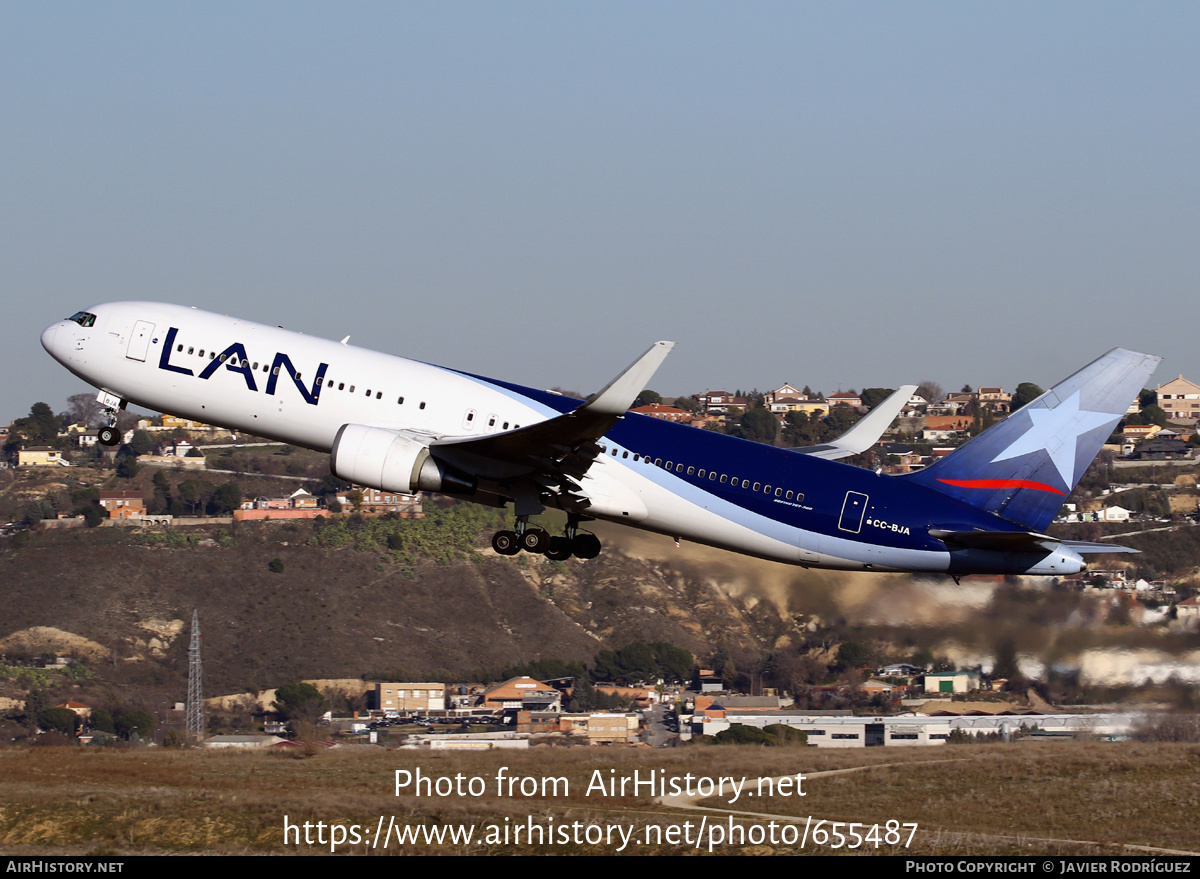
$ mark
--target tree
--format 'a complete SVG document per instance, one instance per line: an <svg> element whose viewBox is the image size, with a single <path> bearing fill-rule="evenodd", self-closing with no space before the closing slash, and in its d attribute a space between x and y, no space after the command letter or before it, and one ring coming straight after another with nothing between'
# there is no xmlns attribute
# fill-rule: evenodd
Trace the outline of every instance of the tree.
<svg viewBox="0 0 1200 879"><path fill-rule="evenodd" d="M655 642L651 645L654 650L660 676L668 683L682 683L690 679L695 662L693 655L689 651L664 642Z"/></svg>
<svg viewBox="0 0 1200 879"><path fill-rule="evenodd" d="M121 478L127 479L131 479L137 475L140 469L136 456L132 454L127 455L118 455L116 469L116 475Z"/></svg>
<svg viewBox="0 0 1200 879"><path fill-rule="evenodd" d="M58 440L58 433L60 426L60 420L53 412L49 405L43 402L39 402L32 405L29 416L14 420L10 428L10 443L20 445L22 441L28 445L54 445Z"/></svg>
<svg viewBox="0 0 1200 879"><path fill-rule="evenodd" d="M96 730L112 734L116 734L116 729L114 720L110 712L107 709L99 708L92 711L89 719L91 727Z"/></svg>
<svg viewBox="0 0 1200 879"><path fill-rule="evenodd" d="M289 720L314 717L323 713L325 701L321 693L311 684L296 682L283 685L277 689L273 706L285 719Z"/></svg>
<svg viewBox="0 0 1200 879"><path fill-rule="evenodd" d="M838 404L833 406L824 419L831 436L837 436L843 433L859 420L859 413L853 408L844 404Z"/></svg>
<svg viewBox="0 0 1200 879"><path fill-rule="evenodd" d="M785 690L794 693L803 687L822 683L828 676L828 670L825 664L806 654L801 654L796 648L789 648L773 658L774 674L777 684Z"/></svg>
<svg viewBox="0 0 1200 879"><path fill-rule="evenodd" d="M203 509L212 497L215 489L213 485L205 480L184 480L177 488L180 499L189 506L191 515L195 515L198 509ZM240 496L238 502L240 506Z"/></svg>
<svg viewBox="0 0 1200 879"><path fill-rule="evenodd" d="M863 405L872 409L892 394L895 389L883 388L865 388L860 395Z"/></svg>
<svg viewBox="0 0 1200 879"><path fill-rule="evenodd" d="M743 724L734 724L716 734L714 738L717 744L750 744L765 745L769 744L769 734L760 728Z"/></svg>
<svg viewBox="0 0 1200 879"><path fill-rule="evenodd" d="M143 711L132 711L118 716L115 720L115 726L118 733L129 740L135 735L140 738L144 738L151 733L156 724L155 718L150 713Z"/></svg>
<svg viewBox="0 0 1200 879"><path fill-rule="evenodd" d="M223 515L240 508L242 501L242 491L236 481L230 480L216 489L208 506L212 515Z"/></svg>
<svg viewBox="0 0 1200 879"><path fill-rule="evenodd" d="M662 396L658 393L649 389L645 389L638 394L630 408L637 408L648 405L662 403Z"/></svg>
<svg viewBox="0 0 1200 879"><path fill-rule="evenodd" d="M26 726L32 731L36 730L37 722L41 713L52 706L50 695L46 690L39 688L32 688L27 694L24 707Z"/></svg>
<svg viewBox="0 0 1200 879"><path fill-rule="evenodd" d="M155 449L157 445L153 437L148 431L142 430L134 431L134 433L130 440L129 446L136 455L140 455L151 454Z"/></svg>
<svg viewBox="0 0 1200 879"><path fill-rule="evenodd" d="M1028 403L1041 396L1044 392L1042 388L1035 384L1030 382L1022 382L1017 387L1013 395L1010 409L1014 412Z"/></svg>
<svg viewBox="0 0 1200 879"><path fill-rule="evenodd" d="M154 493L148 510L153 513L164 513L169 511L172 499L170 483L163 469L157 469L153 477L152 482Z"/></svg>
<svg viewBox="0 0 1200 879"><path fill-rule="evenodd" d="M928 402L932 403L941 400L945 397L945 393L941 385L936 382L929 380L925 380L919 384L915 393Z"/></svg>
<svg viewBox="0 0 1200 879"><path fill-rule="evenodd" d="M846 641L839 647L836 657L836 663L839 668L846 669L852 669L862 667L868 660L868 649L858 641Z"/></svg>
<svg viewBox="0 0 1200 879"><path fill-rule="evenodd" d="M31 525L46 519L55 519L56 513L49 501L44 498L31 500L23 509L23 513L22 520Z"/></svg>
<svg viewBox="0 0 1200 879"><path fill-rule="evenodd" d="M1155 403L1141 407L1140 413L1144 420L1143 423L1157 425L1165 428L1168 424L1168 417L1166 411Z"/></svg>
<svg viewBox="0 0 1200 879"><path fill-rule="evenodd" d="M315 493L319 496L335 495L351 488L351 483L342 480L335 476L331 473L327 473L322 479L319 487Z"/></svg>
<svg viewBox="0 0 1200 879"><path fill-rule="evenodd" d="M74 394L67 398L68 406L65 414L71 423L90 424L99 418L101 407L95 393L86 393Z"/></svg>
<svg viewBox="0 0 1200 879"><path fill-rule="evenodd" d="M572 690L570 703L572 711L576 712L593 710L600 707L599 698L604 695L597 692L589 679L586 676L577 680Z"/></svg>
<svg viewBox="0 0 1200 879"><path fill-rule="evenodd" d="M668 682L680 682L690 678L694 661L691 653L666 642L634 642L616 650L602 650L596 655L591 675L592 679L599 681L609 681L624 685L643 683L660 678Z"/></svg>
<svg viewBox="0 0 1200 879"><path fill-rule="evenodd" d="M636 642L618 650L602 650L596 655L592 675L597 681L609 681L623 685L642 683L657 677L657 666L651 647L643 642Z"/></svg>
<svg viewBox="0 0 1200 879"><path fill-rule="evenodd" d="M75 735L80 724L79 717L74 711L64 708L48 708L41 711L38 716L38 723L42 728L56 730L70 736Z"/></svg>
<svg viewBox="0 0 1200 879"><path fill-rule="evenodd" d="M806 747L807 743L807 732L784 724L771 724L764 727L763 731L774 738L773 744L780 746Z"/></svg>
<svg viewBox="0 0 1200 879"><path fill-rule="evenodd" d="M723 685L726 690L732 690L738 681L740 673L732 656L728 656L719 668Z"/></svg>
<svg viewBox="0 0 1200 879"><path fill-rule="evenodd" d="M765 408L758 407L745 410L738 423L726 432L730 435L767 444L773 444L778 434L779 427L778 422L772 414Z"/></svg>
<svg viewBox="0 0 1200 879"><path fill-rule="evenodd" d="M785 417L782 438L784 444L789 447L815 445L821 442L831 434L821 416L815 414L811 415L802 411L791 411Z"/></svg>
<svg viewBox="0 0 1200 879"><path fill-rule="evenodd" d="M803 747L807 745L807 735L804 731L795 729L784 724L772 724L762 728L741 724L734 724L717 734L714 738L716 744L753 744L770 747L786 746Z"/></svg>
<svg viewBox="0 0 1200 879"><path fill-rule="evenodd" d="M972 401L971 412L973 419L972 424L969 431L972 436L976 436L989 428L994 424L995 420L992 410L988 407L979 407L976 401Z"/></svg>
<svg viewBox="0 0 1200 879"><path fill-rule="evenodd" d="M554 658L546 658L508 667L498 677L505 679L523 676L527 676L544 682L569 678L574 678L577 682L587 676L587 669L583 663L575 660L565 660Z"/></svg>
<svg viewBox="0 0 1200 879"><path fill-rule="evenodd" d="M40 402L34 404L31 408L28 424L29 428L37 432L28 438L52 443L56 440L61 421L46 403Z"/></svg>

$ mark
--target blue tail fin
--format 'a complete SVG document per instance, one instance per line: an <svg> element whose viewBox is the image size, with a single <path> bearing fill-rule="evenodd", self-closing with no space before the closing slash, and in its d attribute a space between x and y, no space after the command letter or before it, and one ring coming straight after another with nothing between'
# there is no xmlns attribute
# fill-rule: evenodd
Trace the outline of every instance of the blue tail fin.
<svg viewBox="0 0 1200 879"><path fill-rule="evenodd" d="M903 477L1038 531L1048 526L1127 409L1157 367L1161 358L1117 348L1108 352L999 423L928 468Z"/></svg>

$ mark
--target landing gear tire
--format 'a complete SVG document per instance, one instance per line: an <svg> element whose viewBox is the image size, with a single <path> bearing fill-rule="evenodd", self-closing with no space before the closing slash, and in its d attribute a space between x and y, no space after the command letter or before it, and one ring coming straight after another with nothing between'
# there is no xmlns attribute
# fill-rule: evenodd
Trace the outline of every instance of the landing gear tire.
<svg viewBox="0 0 1200 879"><path fill-rule="evenodd" d="M492 547L498 554L505 555L516 555L520 550L520 544L516 532L507 530L503 530L495 533L492 538Z"/></svg>
<svg viewBox="0 0 1200 879"><path fill-rule="evenodd" d="M569 559L572 555L571 546L571 542L567 537L556 536L550 538L548 547L545 552L546 559L557 561Z"/></svg>
<svg viewBox="0 0 1200 879"><path fill-rule="evenodd" d="M576 534L571 545L572 553L577 557L583 559L592 559L598 556L601 550L601 544L599 540L595 535L588 533Z"/></svg>
<svg viewBox="0 0 1200 879"><path fill-rule="evenodd" d="M102 427L98 429L97 438L102 445L109 446L116 446L120 441L120 432L114 427Z"/></svg>
<svg viewBox="0 0 1200 879"><path fill-rule="evenodd" d="M541 554L546 551L550 543L550 537L547 532L538 528L526 530L519 538L521 548L530 553Z"/></svg>

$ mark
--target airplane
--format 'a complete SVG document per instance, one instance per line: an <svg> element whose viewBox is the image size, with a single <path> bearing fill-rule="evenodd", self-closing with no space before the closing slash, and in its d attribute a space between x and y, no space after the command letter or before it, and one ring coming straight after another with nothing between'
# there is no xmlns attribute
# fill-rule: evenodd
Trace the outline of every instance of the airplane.
<svg viewBox="0 0 1200 879"><path fill-rule="evenodd" d="M428 491L502 508L513 507L515 525L491 536L497 554L536 553L551 559L596 558L602 546L584 523L604 520L765 559L813 568L912 573L1062 575L1083 571L1088 553L1134 552L1125 547L1056 538L1043 533L1162 358L1117 347L923 471L894 476L837 462L872 446L908 400L915 387L902 386L835 441L787 450L627 412L674 344L659 341L588 401L398 357L308 335L172 304L128 301L97 305L47 327L40 340L50 356L98 389L104 422L98 437L105 445L117 445L116 414L129 403L328 453L333 474L347 481L402 494ZM552 535L529 520L551 507L567 513L562 535Z"/></svg>

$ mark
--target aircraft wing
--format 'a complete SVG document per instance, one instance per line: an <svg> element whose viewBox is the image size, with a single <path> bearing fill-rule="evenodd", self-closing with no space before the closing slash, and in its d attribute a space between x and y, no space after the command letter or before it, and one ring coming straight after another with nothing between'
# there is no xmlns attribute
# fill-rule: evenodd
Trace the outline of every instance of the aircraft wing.
<svg viewBox="0 0 1200 879"><path fill-rule="evenodd" d="M435 457L463 470L487 479L502 480L539 473L544 483L554 483L561 490L579 489L574 480L580 478L600 452L598 441L621 419L674 346L673 342L661 341L656 343L597 394L595 398L573 410L550 419L512 431L479 437L446 438L434 442L428 447Z"/></svg>
<svg viewBox="0 0 1200 879"><path fill-rule="evenodd" d="M876 443L881 435L894 420L917 389L916 385L906 385L899 388L844 433L833 441L812 446L797 448L792 451L830 460L837 459L864 452Z"/></svg>

